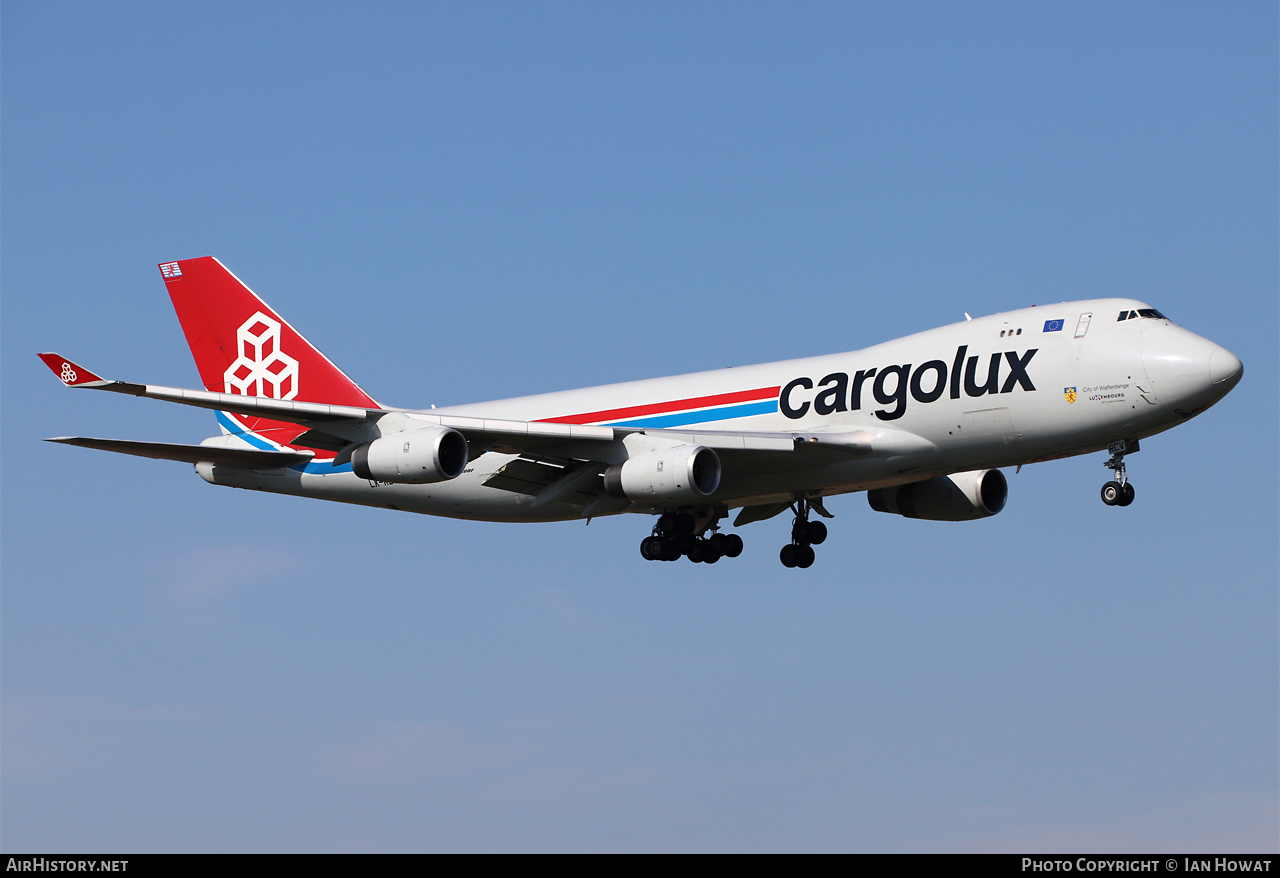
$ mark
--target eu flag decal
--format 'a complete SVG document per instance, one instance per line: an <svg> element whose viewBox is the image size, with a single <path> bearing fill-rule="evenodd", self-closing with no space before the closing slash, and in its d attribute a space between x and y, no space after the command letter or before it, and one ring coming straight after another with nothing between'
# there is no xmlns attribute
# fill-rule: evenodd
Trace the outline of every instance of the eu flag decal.
<svg viewBox="0 0 1280 878"><path fill-rule="evenodd" d="M1049 320L1045 322L1043 332L1055 332L1063 330L1064 320L1062 319L1058 319L1056 320Z"/></svg>

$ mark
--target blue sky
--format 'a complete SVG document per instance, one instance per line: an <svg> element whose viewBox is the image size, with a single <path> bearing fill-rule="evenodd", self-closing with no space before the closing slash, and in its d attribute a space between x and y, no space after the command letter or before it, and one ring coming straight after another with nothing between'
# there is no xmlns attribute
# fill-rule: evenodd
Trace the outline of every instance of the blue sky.
<svg viewBox="0 0 1280 878"><path fill-rule="evenodd" d="M3 464L0 648L0 847L52 851L669 850L1273 850L1280 846L1280 601L1278 595L1278 30L1275 4L1128 4L44 4L8 2L0 13ZM1245 380L1209 413L1149 442L1128 463L1139 497L1126 511L1099 503L1103 454L1012 471L1006 512L980 523L926 523L873 513L861 495L832 499L832 534L811 571L785 571L775 560L789 523L781 518L746 527L744 556L712 566L644 563L636 549L649 524L639 517L525 526L457 522L209 487L185 466L43 444L40 437L72 434L193 442L217 431L208 412L62 389L33 354L57 349L112 377L191 387L198 381L155 263L215 254L378 399L401 405L449 404L851 349L974 315L1074 298L1133 295L1238 354Z"/></svg>

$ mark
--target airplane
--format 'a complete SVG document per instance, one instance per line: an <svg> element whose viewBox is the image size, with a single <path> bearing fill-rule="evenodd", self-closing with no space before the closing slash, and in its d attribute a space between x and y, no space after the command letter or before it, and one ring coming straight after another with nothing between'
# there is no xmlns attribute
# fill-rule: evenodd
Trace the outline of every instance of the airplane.
<svg viewBox="0 0 1280 878"><path fill-rule="evenodd" d="M645 560L711 562L741 554L744 541L720 526L735 509L734 528L792 511L792 537L778 555L788 568L808 568L827 535L825 497L865 490L871 509L917 519L965 522L998 514L1006 504L1009 484L1000 469L1107 450L1111 476L1100 491L1105 505L1126 508L1136 496L1124 462L1144 441L1197 415L1225 396L1242 379L1243 363L1228 350L1177 325L1146 303L1119 297L1026 308L957 323L852 352L425 410L383 406L368 395L214 257L158 265L205 387L199 390L108 380L56 353L38 355L65 384L213 409L222 434L195 445L60 436L46 441L191 464L211 484L471 520L530 522L584 519L627 512L650 515L655 523L639 547Z"/></svg>

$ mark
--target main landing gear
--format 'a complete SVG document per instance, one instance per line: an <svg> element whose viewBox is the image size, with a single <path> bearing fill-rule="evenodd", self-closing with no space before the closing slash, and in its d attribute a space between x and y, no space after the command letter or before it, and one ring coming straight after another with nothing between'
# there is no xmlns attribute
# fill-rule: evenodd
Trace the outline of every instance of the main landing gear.
<svg viewBox="0 0 1280 878"><path fill-rule="evenodd" d="M675 561L683 556L695 563L715 563L722 557L737 558L743 550L743 541L739 535L719 533L717 529L720 516L705 518L710 523L703 523L699 529L699 519L687 512L666 512L660 516L651 535L643 540L640 547L642 556L647 560Z"/></svg>
<svg viewBox="0 0 1280 878"><path fill-rule="evenodd" d="M780 561L787 568L808 568L814 563L815 553L812 547L825 541L828 533L826 525L820 521L808 521L809 514L814 504L807 500L801 499L791 506L795 516L792 529L792 541L780 550Z"/></svg>
<svg viewBox="0 0 1280 878"><path fill-rule="evenodd" d="M1124 461L1124 455L1140 451L1138 440L1118 440L1107 447L1113 455L1103 464L1115 473L1116 479L1105 483L1101 490L1101 499L1105 505L1126 507L1134 501L1135 490L1132 484L1128 481Z"/></svg>

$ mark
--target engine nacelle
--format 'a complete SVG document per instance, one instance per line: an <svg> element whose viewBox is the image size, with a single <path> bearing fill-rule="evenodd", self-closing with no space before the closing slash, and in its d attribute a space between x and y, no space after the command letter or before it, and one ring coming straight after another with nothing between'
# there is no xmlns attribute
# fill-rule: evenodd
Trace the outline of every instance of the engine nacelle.
<svg viewBox="0 0 1280 878"><path fill-rule="evenodd" d="M958 473L894 487L867 491L867 497L871 508L880 512L894 513L911 518L941 521L962 521L979 519L997 514L1004 508L1008 494L1007 480L999 470L992 469Z"/></svg>
<svg viewBox="0 0 1280 878"><path fill-rule="evenodd" d="M686 445L653 452L632 458L619 465L612 466L604 472L604 486L608 494L637 501L692 502L701 500L715 492L719 485L721 476L721 464L714 451L706 447Z"/></svg>
<svg viewBox="0 0 1280 878"><path fill-rule="evenodd" d="M443 427L433 427L387 435L359 447L351 453L352 471L361 478L378 481L411 484L424 484L454 479L463 472L469 460L468 443L463 435L455 430Z"/></svg>

